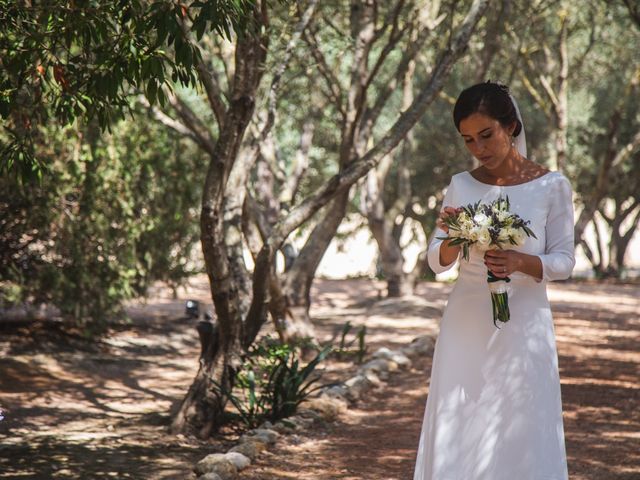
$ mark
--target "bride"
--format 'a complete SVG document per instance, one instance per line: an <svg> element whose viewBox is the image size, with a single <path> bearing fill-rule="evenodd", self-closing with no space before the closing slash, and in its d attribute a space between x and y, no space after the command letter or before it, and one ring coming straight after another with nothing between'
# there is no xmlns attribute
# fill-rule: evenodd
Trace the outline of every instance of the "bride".
<svg viewBox="0 0 640 480"><path fill-rule="evenodd" d="M546 282L569 278L575 263L574 249L572 189L566 177L527 159L524 126L516 104L507 87L497 83L487 82L472 86L460 94L453 111L454 122L468 150L480 163L480 167L453 175L446 191L435 234L428 247L428 263L435 273L451 269L460 255L460 248L438 238L448 235L445 217L456 214L456 208L480 201L487 204L500 196L508 195L512 212L529 221L536 237L528 237L523 245L511 249L480 252L472 248L468 261L461 259L459 275L444 311L434 351L430 383L413 480L568 480L557 352L553 320L546 292ZM494 327L491 299L486 280L488 271L497 277L511 279L507 285L511 318L498 329Z"/></svg>

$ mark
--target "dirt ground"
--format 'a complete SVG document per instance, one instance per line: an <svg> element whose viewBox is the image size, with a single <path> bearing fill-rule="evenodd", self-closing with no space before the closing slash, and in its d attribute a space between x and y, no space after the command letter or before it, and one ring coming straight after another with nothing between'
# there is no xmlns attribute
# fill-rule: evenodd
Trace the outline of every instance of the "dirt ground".
<svg viewBox="0 0 640 480"><path fill-rule="evenodd" d="M0 405L5 417L0 423L0 479L193 479L192 465L206 454L224 450L239 434L230 430L214 440L204 441L166 434L170 411L179 403L196 371L199 344L193 322L184 318L184 299L193 298L209 303L206 280L198 276L175 300L167 289L158 288L145 304L133 302L128 309L132 324L115 330L99 344L89 344L80 339L63 335L46 323L24 326L0 322ZM556 327L570 480L640 479L640 286L574 282L549 285ZM409 370L394 374L385 388L373 392L336 421L283 439L240 474L241 479L265 480L294 478L303 480L356 479L410 479L428 390L431 357L424 357ZM435 331L451 285L423 282L413 298L401 300L377 300L385 285L369 280L316 281L313 312L320 339L327 339L348 320L356 327L366 323L369 350L385 345L391 348L409 343L416 336ZM334 361L325 365L327 378L346 377L358 367L352 363Z"/></svg>

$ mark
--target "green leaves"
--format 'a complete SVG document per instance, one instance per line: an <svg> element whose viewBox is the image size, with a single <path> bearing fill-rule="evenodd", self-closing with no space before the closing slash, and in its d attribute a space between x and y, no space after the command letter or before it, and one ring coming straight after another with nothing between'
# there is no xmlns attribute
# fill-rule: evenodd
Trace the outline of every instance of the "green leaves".
<svg viewBox="0 0 640 480"><path fill-rule="evenodd" d="M0 252L0 278L21 292L22 300L46 301L60 310L68 325L82 328L86 334L99 334L119 310L123 301L136 295L143 295L152 281L161 280L176 288L199 267L188 260L199 241L198 209L202 187L197 177L205 157L194 145L180 143L162 127L150 122L126 121L113 124L111 136L101 135L95 121L89 126L41 129L36 158L44 163L38 170L21 172L22 184L7 176L0 177L0 210L7 213L0 222L0 241L5 247ZM46 167L48 171L39 185L36 175ZM28 168L29 163L23 162L13 168ZM33 181L24 180L30 176L35 177Z"/></svg>
<svg viewBox="0 0 640 480"><path fill-rule="evenodd" d="M172 89L173 81L196 87L198 80L194 66L201 58L199 47L188 37L191 29L199 40L209 30L231 39L231 31L240 32L250 25L249 19L255 6L254 1L234 0L179 3L167 0L148 2L119 0L74 2L47 2L33 6L23 2L0 0L0 114L4 127L0 134L0 171L10 171L23 164L29 169L39 170L42 164L35 157L34 141L39 125L52 116L62 125L72 124L79 117L89 120L97 117L101 129L107 129L114 120L121 117L127 108L129 96L140 89L150 102L164 104L166 100L163 88ZM20 166L16 173L26 170Z"/></svg>
<svg viewBox="0 0 640 480"><path fill-rule="evenodd" d="M233 381L235 388L230 389L213 380L215 393L229 399L235 409L240 420L250 428L256 427L266 420L275 421L293 415L301 402L321 386L315 386L320 376L313 376L318 364L323 361L332 350L332 346L328 345L321 349L311 361L303 366L298 357L296 345L281 344L268 337L252 347L242 368L236 372Z"/></svg>

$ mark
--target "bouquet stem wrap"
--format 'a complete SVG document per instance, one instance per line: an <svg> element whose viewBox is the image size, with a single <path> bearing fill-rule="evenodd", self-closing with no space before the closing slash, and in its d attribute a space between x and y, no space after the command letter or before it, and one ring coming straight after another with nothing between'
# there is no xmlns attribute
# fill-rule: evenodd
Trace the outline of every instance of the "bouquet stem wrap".
<svg viewBox="0 0 640 480"><path fill-rule="evenodd" d="M493 315L493 322L495 327L500 328L497 324L498 321L505 323L510 320L510 314L508 302L507 283L511 281L509 277L501 278L494 276L489 270L487 281L491 295Z"/></svg>

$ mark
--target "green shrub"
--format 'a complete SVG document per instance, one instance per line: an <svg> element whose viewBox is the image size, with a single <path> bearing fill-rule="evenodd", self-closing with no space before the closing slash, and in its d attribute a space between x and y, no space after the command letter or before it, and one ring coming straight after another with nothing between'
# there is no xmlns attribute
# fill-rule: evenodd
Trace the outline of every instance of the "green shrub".
<svg viewBox="0 0 640 480"><path fill-rule="evenodd" d="M216 394L228 398L238 413L229 413L229 420L239 420L250 428L255 428L266 420L273 422L295 414L299 404L315 391L323 387L316 385L320 378L320 374L314 373L319 363L327 357L332 347L328 345L319 350L314 358L305 365L301 364L298 353L300 345L282 344L268 337L266 337L250 349L241 368L235 373L234 388L230 391L214 381Z"/></svg>
<svg viewBox="0 0 640 480"><path fill-rule="evenodd" d="M355 356L358 364L362 363L367 351L366 340L366 325L361 326L360 328L351 340L347 342L347 336L352 329L352 325L350 321L347 321L342 328L339 345L333 352L336 357L341 358L352 356ZM352 345L357 342L357 348L352 348Z"/></svg>
<svg viewBox="0 0 640 480"><path fill-rule="evenodd" d="M22 182L9 176L0 178L0 270L0 280L16 287L0 289L0 305L19 302L48 303L57 306L68 325L80 328L87 337L104 331L110 318L122 313L123 301L145 293L154 280L163 280L175 287L202 267L192 262L192 253L199 243L199 208L202 184L198 174L206 167L206 157L185 140L152 121L124 120L114 126L110 134L101 135L95 125L61 128L54 126L42 133L38 154L46 168L40 181Z"/></svg>

